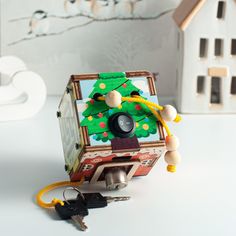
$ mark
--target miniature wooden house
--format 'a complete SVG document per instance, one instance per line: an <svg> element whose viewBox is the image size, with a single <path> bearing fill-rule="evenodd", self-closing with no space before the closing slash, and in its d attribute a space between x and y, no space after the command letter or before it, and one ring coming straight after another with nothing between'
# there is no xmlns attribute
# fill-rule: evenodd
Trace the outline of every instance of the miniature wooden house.
<svg viewBox="0 0 236 236"><path fill-rule="evenodd" d="M101 181L106 181L107 188L112 189L124 187L133 176L142 176L147 175L165 150L165 139L162 125L156 119L150 111L141 104L136 103L124 102L117 108L110 108L104 102L94 99L96 93L104 95L111 91L115 90L124 96L129 96L133 92L139 93L142 97L154 102L158 103L155 85L155 79L151 73L140 71L142 72L110 73L79 75L72 76L59 106L58 115L62 138L66 169L72 181L78 181L83 177L88 181L95 183ZM118 138L111 131L108 124L108 117L119 112L129 114L135 121L135 131L134 136L125 138Z"/></svg>
<svg viewBox="0 0 236 236"><path fill-rule="evenodd" d="M234 23L236 14L236 0L184 0L176 10L173 17L179 29L178 36L178 65L176 73L177 75L177 106L180 112L187 113L236 113L236 28Z"/></svg>

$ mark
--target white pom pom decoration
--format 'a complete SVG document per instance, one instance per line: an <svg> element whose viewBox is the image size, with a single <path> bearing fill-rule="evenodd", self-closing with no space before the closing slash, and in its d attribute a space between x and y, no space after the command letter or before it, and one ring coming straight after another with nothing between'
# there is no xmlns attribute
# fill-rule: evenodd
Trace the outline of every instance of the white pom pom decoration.
<svg viewBox="0 0 236 236"><path fill-rule="evenodd" d="M105 100L106 103L109 107L114 108L115 108L121 105L122 101L122 97L120 93L118 91L114 90L110 92L106 95Z"/></svg>
<svg viewBox="0 0 236 236"><path fill-rule="evenodd" d="M175 120L177 116L177 112L175 108L173 106L169 105L165 105L163 110L161 111L160 112L160 113L162 117L165 121L173 121Z"/></svg>
<svg viewBox="0 0 236 236"><path fill-rule="evenodd" d="M177 137L173 135L171 136L167 136L166 139L166 147L167 151L176 151L178 148L180 144L178 137Z"/></svg>
<svg viewBox="0 0 236 236"><path fill-rule="evenodd" d="M175 166L180 163L181 159L180 153L177 151L167 151L164 157L165 160L168 165Z"/></svg>

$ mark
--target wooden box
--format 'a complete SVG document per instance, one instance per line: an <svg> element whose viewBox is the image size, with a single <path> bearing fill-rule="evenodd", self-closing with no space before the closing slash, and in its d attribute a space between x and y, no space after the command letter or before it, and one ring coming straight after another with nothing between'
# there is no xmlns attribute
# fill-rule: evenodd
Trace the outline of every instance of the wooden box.
<svg viewBox="0 0 236 236"><path fill-rule="evenodd" d="M148 174L165 150L165 139L162 125L156 119L146 106L138 103L124 102L117 108L109 108L104 101L95 101L94 94L99 93L104 95L113 90L120 92L122 96L129 96L134 91L139 93L142 97L154 102L158 102L155 84L155 78L152 73L144 71L133 72L107 73L75 75L71 76L65 92L60 103L57 115L59 119L62 140L65 159L65 167L70 177L71 181L78 181L83 177L91 183L96 183L105 180L108 188L118 188L126 186L129 180L135 176L144 176ZM124 112L129 114L134 119L136 128L133 136L128 138L123 139L115 136L109 128L108 119L111 115L118 112Z"/></svg>

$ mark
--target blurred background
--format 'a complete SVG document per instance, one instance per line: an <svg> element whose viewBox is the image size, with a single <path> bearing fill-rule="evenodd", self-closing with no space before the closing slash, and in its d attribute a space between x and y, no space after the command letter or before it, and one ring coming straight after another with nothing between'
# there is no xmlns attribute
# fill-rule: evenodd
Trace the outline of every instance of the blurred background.
<svg viewBox="0 0 236 236"><path fill-rule="evenodd" d="M23 0L19 1L13 0L1 0L1 48L1 56L8 55L14 55L22 59L30 69L43 76L49 95L61 95L71 74L106 71L147 70L153 72L158 72L161 78L158 84L158 93L162 96L172 96L175 91L177 39L177 28L171 16L181 0L167 0L163 1L149 0L98 0L95 7L91 7L92 1L80 0L75 1L65 0ZM2 77L1 85L9 83L9 78ZM75 6L79 3L81 7Z"/></svg>
<svg viewBox="0 0 236 236"><path fill-rule="evenodd" d="M171 103L176 90L178 39L177 27L172 16L181 0L22 0L0 0L0 57L12 55L18 58L0 58L0 71L8 71L7 76L0 73L0 122L0 170L0 192L1 220L0 235L69 235L78 235L77 230L69 224L59 221L52 212L42 211L35 203L35 195L44 185L69 178L64 169L64 161L60 130L56 114L61 97L71 74L117 71L146 70L160 74L156 88L162 105ZM179 81L188 81L181 88L183 92L176 91L188 114L182 114L183 120L179 125L170 124L170 128L179 136L181 145L180 150L183 160L175 175L168 174L162 157L148 177L132 180L127 188L121 194L132 196L132 200L126 205L122 203L117 208L114 204L103 211L99 210L85 219L91 229L87 235L119 236L123 235L200 236L232 236L236 235L235 221L236 199L235 182L235 155L234 151L236 127L235 118L236 107L236 73L235 68L236 44L234 20L236 9L235 0L216 1L184 0L183 13L190 13L200 3L207 3L190 28L187 34L190 44L185 44L190 60L185 56L190 66L183 65L190 72L185 74L185 80L179 76ZM212 65L227 68L223 71L230 71L228 77L216 75L222 70L213 70L213 75L208 75L208 67L212 69ZM200 68L198 77L194 74L193 65L196 70ZM21 120L35 115L42 108L41 112L31 119ZM61 191L54 193L61 198ZM178 14L179 18L184 19L183 14ZM15 67L9 69L8 63ZM18 120L14 122L5 122L9 120ZM217 82L215 87L212 78ZM48 95L55 95L46 97L46 88ZM105 222L109 218L109 225ZM228 58L234 62L229 63Z"/></svg>

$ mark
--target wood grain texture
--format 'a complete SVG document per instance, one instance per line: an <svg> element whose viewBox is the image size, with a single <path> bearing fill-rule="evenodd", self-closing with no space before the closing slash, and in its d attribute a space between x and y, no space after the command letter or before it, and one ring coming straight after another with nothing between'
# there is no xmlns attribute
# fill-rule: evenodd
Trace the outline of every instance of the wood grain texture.
<svg viewBox="0 0 236 236"><path fill-rule="evenodd" d="M228 69L225 67L211 67L213 68L209 68L208 71L208 75L211 76L225 77L228 76Z"/></svg>
<svg viewBox="0 0 236 236"><path fill-rule="evenodd" d="M193 18L201 8L205 2L207 0L183 0L179 6L176 10L173 15L173 18L177 25L183 30L185 30Z"/></svg>

